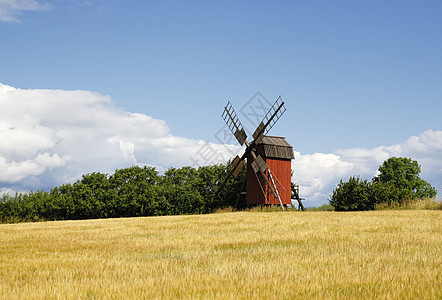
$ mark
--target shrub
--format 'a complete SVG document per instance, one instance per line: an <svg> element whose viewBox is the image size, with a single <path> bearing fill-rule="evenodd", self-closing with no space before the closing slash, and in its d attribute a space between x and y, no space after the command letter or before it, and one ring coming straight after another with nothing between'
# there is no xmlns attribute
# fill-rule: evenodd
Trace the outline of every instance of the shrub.
<svg viewBox="0 0 442 300"><path fill-rule="evenodd" d="M366 180L361 180L359 176L353 176L349 178L348 182L343 182L341 178L341 180L337 187L333 192L333 194L331 197L330 204L334 207L336 211L349 211L370 210L374 209L375 203L371 203L373 198L370 197L370 183Z"/></svg>

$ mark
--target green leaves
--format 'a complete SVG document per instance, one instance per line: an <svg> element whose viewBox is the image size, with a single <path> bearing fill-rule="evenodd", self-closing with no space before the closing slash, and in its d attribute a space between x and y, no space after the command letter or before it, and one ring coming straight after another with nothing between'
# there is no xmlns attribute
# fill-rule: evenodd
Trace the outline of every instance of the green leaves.
<svg viewBox="0 0 442 300"><path fill-rule="evenodd" d="M378 169L380 174L372 179L375 182L390 183L399 189L411 191L413 198L435 197L437 193L435 188L433 187L427 182L419 177L421 170L418 162L409 158L399 157L401 158L393 157L385 161Z"/></svg>
<svg viewBox="0 0 442 300"><path fill-rule="evenodd" d="M117 170L111 175L99 173L84 174L81 179L73 184L67 184L54 188L49 192L40 191L26 194L19 194L14 197L5 194L0 202L0 221L17 220L36 220L41 219L52 220L106 218L112 217L155 216L161 215L207 213L232 204L238 191L239 181L232 181L225 187L230 193L221 201L215 194L217 182L226 174L230 164L218 165L201 167L197 169L190 167L185 167L178 169L172 168L168 170L161 176L155 168L134 166L129 168ZM245 169L240 176L245 177Z"/></svg>
<svg viewBox="0 0 442 300"><path fill-rule="evenodd" d="M369 210L374 208L369 198L370 194L370 183L366 180L361 180L359 176L350 177L348 182L343 182L341 178L341 180L337 187L333 192L330 202L331 205L334 206L336 211L350 211Z"/></svg>

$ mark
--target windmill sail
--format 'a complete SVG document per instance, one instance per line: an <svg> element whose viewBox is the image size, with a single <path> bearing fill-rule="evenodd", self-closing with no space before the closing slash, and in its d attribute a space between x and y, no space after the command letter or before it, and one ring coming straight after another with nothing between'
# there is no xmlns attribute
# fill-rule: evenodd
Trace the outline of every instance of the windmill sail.
<svg viewBox="0 0 442 300"><path fill-rule="evenodd" d="M237 140L240 144L241 145L243 145L246 140L247 136L243 127L239 119L230 102L230 100L224 109L222 116L226 124Z"/></svg>
<svg viewBox="0 0 442 300"><path fill-rule="evenodd" d="M286 110L284 103L280 95L275 102L264 117L262 121L263 125L264 124L263 134L267 134L270 130L276 123Z"/></svg>

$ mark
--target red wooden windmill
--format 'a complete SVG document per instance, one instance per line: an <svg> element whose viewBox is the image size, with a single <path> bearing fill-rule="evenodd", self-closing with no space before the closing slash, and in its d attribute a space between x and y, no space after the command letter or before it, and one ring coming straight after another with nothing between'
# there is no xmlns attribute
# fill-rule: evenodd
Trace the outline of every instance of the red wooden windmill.
<svg viewBox="0 0 442 300"><path fill-rule="evenodd" d="M250 205L267 204L265 205L279 204L283 210L285 205L291 205L291 194L292 190L291 181L291 160L294 159L293 148L283 137L266 136L266 135L286 110L284 103L280 95L267 113L253 134L253 140L249 143L244 129L230 102L225 107L222 116L230 130L241 145L247 145L242 157L236 156L232 163L233 167L231 171L220 185L218 191L218 195L227 181L232 175L236 178L239 174L244 166L244 159L247 159L246 196L246 204Z"/></svg>

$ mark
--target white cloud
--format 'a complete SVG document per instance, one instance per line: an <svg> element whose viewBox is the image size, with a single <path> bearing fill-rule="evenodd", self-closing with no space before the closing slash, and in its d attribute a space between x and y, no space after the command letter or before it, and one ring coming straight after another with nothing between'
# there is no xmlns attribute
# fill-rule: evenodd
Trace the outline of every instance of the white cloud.
<svg viewBox="0 0 442 300"><path fill-rule="evenodd" d="M187 165L203 165L226 161L240 151L242 147L231 145L221 145L172 135L165 121L153 118L144 114L127 112L115 105L109 96L89 91L35 90L17 89L0 83L0 193L18 191L45 189L80 179L82 174L94 172L111 173L118 169L136 165L149 165L163 171L171 167L179 167ZM325 204L340 179L346 180L354 174L370 180L377 173L377 169L382 162L392 156L404 156L417 160L422 166L421 177L429 182L441 191L442 185L442 131L427 130L418 136L414 136L399 144L366 149L358 148L337 150L333 153L295 154L296 158L291 164L295 172L294 179L300 186L301 196L307 199L305 205L314 206Z"/></svg>
<svg viewBox="0 0 442 300"><path fill-rule="evenodd" d="M57 154L50 154L46 152L36 155L33 159L18 161L13 161L6 158L0 155L0 170L2 170L0 174L0 182L13 183L21 181L27 177L31 176L35 176L43 174L45 170L49 170L65 165L68 160L67 156L66 158L61 157Z"/></svg>
<svg viewBox="0 0 442 300"><path fill-rule="evenodd" d="M113 173L117 169L137 165L146 165L155 166L160 170L187 165L200 165L223 162L231 156L231 152L238 151L241 147L218 145L171 135L165 122L143 114L126 112L122 109L115 106L110 97L87 91L41 90L23 90L0 84L0 167L2 171L0 178L0 188L14 188L21 191L25 190L46 188L77 180L83 174L93 172ZM204 159L198 154L201 149L213 149L210 160Z"/></svg>
<svg viewBox="0 0 442 300"><path fill-rule="evenodd" d="M387 159L394 156L399 157L408 157L418 161L421 166L421 177L442 192L442 131L427 130L418 136L413 136L401 143L394 145L377 147L372 149L356 148L337 150L335 154L330 154L316 153L312 155L302 155L298 153L292 165L295 172L294 179L301 187L300 194L307 199L306 205L317 206L326 203L340 179L347 181L350 176L359 175L364 179L371 180L377 173L378 167Z"/></svg>
<svg viewBox="0 0 442 300"><path fill-rule="evenodd" d="M19 17L23 11L29 11L46 10L49 6L42 4L35 0L0 0L0 21L9 22L20 22Z"/></svg>
<svg viewBox="0 0 442 300"><path fill-rule="evenodd" d="M300 186L300 190L301 196L311 201L327 197L326 193L329 187L335 184L337 179L349 173L353 172L354 168L354 164L340 160L342 158L335 154L331 154L317 153L309 155L302 155L299 153L295 153L296 158L292 163L292 167L294 170L294 179Z"/></svg>
<svg viewBox="0 0 442 300"><path fill-rule="evenodd" d="M14 161L8 161L5 157L0 157L0 167L2 171L0 175L0 181L7 182L17 182L23 180L25 177L33 175L40 175L42 171L41 167L38 164L31 160L22 161L18 162Z"/></svg>

